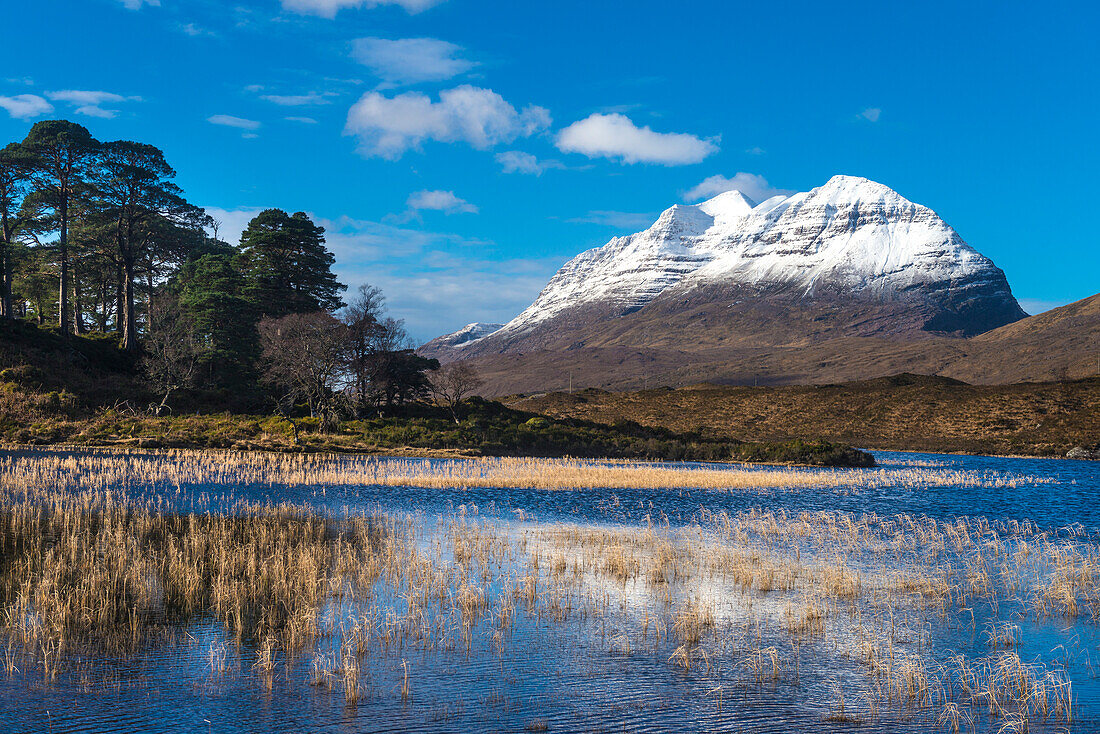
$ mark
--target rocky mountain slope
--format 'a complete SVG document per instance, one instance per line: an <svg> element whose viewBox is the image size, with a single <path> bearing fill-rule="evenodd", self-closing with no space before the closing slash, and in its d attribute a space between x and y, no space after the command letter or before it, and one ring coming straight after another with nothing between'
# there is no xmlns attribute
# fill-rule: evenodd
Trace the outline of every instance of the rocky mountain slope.
<svg viewBox="0 0 1100 734"><path fill-rule="evenodd" d="M778 295L789 301L844 300L876 304L904 304L924 317L917 327L936 332L980 333L1024 317L1001 270L966 243L931 209L912 203L887 187L860 177L835 176L821 187L787 197L777 196L757 204L737 191L726 192L696 206L676 205L666 210L650 228L580 254L560 269L528 309L496 331L474 339L461 338L470 327L437 340L443 346L462 344L468 353L515 350L546 326L567 326L582 314L615 318L640 310L659 300L712 300L715 292L757 300Z"/></svg>

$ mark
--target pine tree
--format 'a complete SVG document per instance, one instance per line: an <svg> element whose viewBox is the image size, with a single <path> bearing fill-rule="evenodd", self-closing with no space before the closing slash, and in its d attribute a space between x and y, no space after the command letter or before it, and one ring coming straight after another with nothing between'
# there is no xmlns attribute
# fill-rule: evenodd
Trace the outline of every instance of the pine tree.
<svg viewBox="0 0 1100 734"><path fill-rule="evenodd" d="M319 311L333 311L343 306L339 293L346 289L331 271L336 257L325 248L324 227L316 226L303 211L290 215L279 209L270 209L262 212L249 223L240 240L242 251L238 260L240 270L248 281L247 296L264 317L278 317L292 313L309 313Z"/></svg>
<svg viewBox="0 0 1100 734"><path fill-rule="evenodd" d="M208 253L184 265L172 283L180 311L186 315L193 327L200 348L199 363L210 384L229 387L245 384L253 377L253 365L259 350L256 331L257 313L245 295L246 281L232 264L232 250L226 246L226 251Z"/></svg>
<svg viewBox="0 0 1100 734"><path fill-rule="evenodd" d="M175 241L191 242L195 239L185 235L199 231L202 215L201 211L186 202L180 189L171 180L176 173L167 163L162 152L152 145L128 141L114 141L101 146L100 166L95 183L96 201L105 219L114 223L114 237L121 277L122 297L118 310L122 332L122 347L130 352L137 349L137 322L135 310L137 272L142 265L148 266L154 258L156 249L180 250ZM178 252L166 259L180 261ZM152 281L152 268L146 267L147 274Z"/></svg>
<svg viewBox="0 0 1100 734"><path fill-rule="evenodd" d="M52 120L35 123L19 148L20 163L29 171L33 189L24 202L29 211L33 211L46 228L58 232L56 245L58 276L58 323L64 333L73 328L69 298L70 291L69 232L72 217L80 198L86 195L88 180L95 170L99 144L83 126L64 120Z"/></svg>

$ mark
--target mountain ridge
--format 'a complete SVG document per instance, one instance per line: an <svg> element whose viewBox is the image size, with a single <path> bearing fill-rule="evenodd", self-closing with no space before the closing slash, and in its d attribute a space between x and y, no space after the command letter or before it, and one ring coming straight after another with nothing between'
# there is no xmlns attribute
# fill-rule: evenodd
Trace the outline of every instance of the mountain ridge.
<svg viewBox="0 0 1100 734"><path fill-rule="evenodd" d="M696 205L677 204L665 210L651 227L578 254L558 271L529 308L494 332L460 342L468 352L511 349L511 342L533 332L544 323L593 304L606 310L605 320L633 312L661 298L716 284L733 284L766 294L784 291L799 298L824 293L845 294L861 300L920 303L927 315L921 329L971 335L1015 321L1026 315L1015 300L1002 271L968 244L931 209L911 202L884 185L858 177L834 176L824 185L807 192L772 197L759 204L737 190L725 192ZM438 338L429 351L452 340L458 333Z"/></svg>
<svg viewBox="0 0 1100 734"><path fill-rule="evenodd" d="M1097 326L1096 310L1085 305L1081 315L1070 320L1071 308L1053 316L1028 317L1014 298L1004 273L927 207L912 202L880 183L849 176L835 176L818 189L756 202L739 192L726 192L694 206L678 204L665 210L650 228L578 254L558 271L528 309L497 330L448 343L449 334L421 347L421 353L446 361L467 360L487 377L486 395L561 389L568 384L630 390L647 383L677 385L708 381L730 384L825 383L872 378L905 371L943 375L973 382L1057 379L1059 371L1085 376L1079 355ZM1032 342L1046 344L1042 352L1027 346Z"/></svg>

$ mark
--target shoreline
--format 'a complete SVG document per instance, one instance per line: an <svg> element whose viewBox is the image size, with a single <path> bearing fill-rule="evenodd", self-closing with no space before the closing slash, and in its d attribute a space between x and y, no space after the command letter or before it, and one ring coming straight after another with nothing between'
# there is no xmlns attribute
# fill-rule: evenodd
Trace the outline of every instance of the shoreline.
<svg viewBox="0 0 1100 734"><path fill-rule="evenodd" d="M324 448L252 445L219 447L203 446L161 446L141 445L141 438L108 443L22 443L0 442L0 451L9 452L45 450L60 451L147 454L167 454L174 452L262 453L322 457L404 458L411 459L468 459L529 458L588 461L617 464L650 463L724 464L733 466L832 469L881 468L880 464L870 467L825 466L798 462L777 462L733 460L680 460L637 458L598 458L563 455L550 456L527 454L482 454L473 449L431 449L408 446L402 447L380 447L374 450L343 448L329 446ZM900 453L952 457L978 457L996 459L1010 459L1100 462L1088 459L1072 459L1065 456L981 453L958 451L932 451L913 449L864 447L854 447L867 453Z"/></svg>

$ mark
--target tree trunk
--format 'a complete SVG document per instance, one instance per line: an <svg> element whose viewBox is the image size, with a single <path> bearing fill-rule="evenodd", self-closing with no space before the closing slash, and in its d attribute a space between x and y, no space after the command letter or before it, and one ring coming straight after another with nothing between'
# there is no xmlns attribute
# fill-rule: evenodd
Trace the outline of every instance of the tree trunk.
<svg viewBox="0 0 1100 734"><path fill-rule="evenodd" d="M124 284L126 279L123 270L122 260L119 260L117 267L116 295L115 328L120 337L126 332L125 316L125 304L126 300L124 290Z"/></svg>
<svg viewBox="0 0 1100 734"><path fill-rule="evenodd" d="M13 317L12 309L11 290L12 267L11 260L11 247L9 242L5 240L2 244L2 273L0 273L0 318L10 321Z"/></svg>
<svg viewBox="0 0 1100 734"><path fill-rule="evenodd" d="M154 285L152 271L152 263L150 262L146 280L147 286L147 291L145 304L146 324L147 333L151 326L153 319L153 306L152 301Z"/></svg>
<svg viewBox="0 0 1100 734"><path fill-rule="evenodd" d="M68 298L69 284L68 245L68 208L67 193L62 193L62 202L60 206L59 259L59 312L58 323L63 334L67 334L72 327L69 317L69 302Z"/></svg>
<svg viewBox="0 0 1100 734"><path fill-rule="evenodd" d="M83 316L83 301L82 297L79 276L75 269L71 277L73 288L73 298L74 326L76 334L84 334L87 330L84 323Z"/></svg>
<svg viewBox="0 0 1100 734"><path fill-rule="evenodd" d="M106 334L108 329L107 325L108 319L108 305L109 301L108 290L108 280L101 272L100 279L100 291L101 309L97 315L98 319L99 329L101 333Z"/></svg>
<svg viewBox="0 0 1100 734"><path fill-rule="evenodd" d="M134 352L138 347L135 316L134 271L134 265L133 261L125 260L123 266L124 282L123 286L124 296L124 328L122 345L123 351Z"/></svg>

